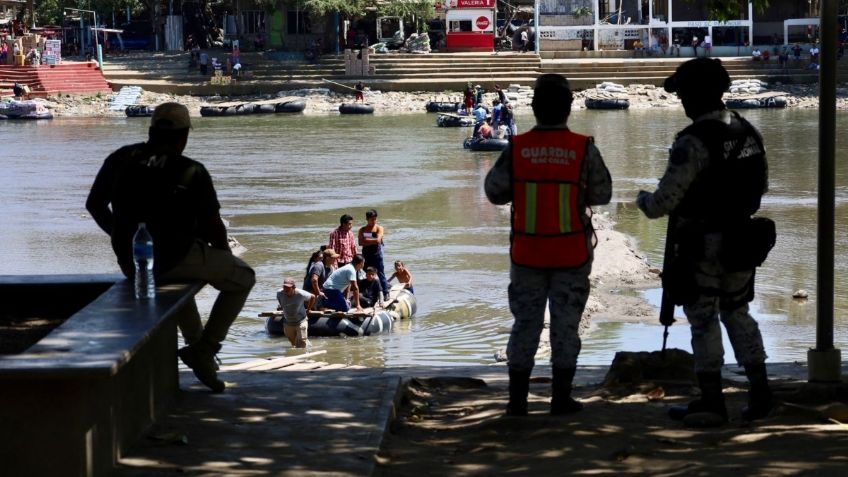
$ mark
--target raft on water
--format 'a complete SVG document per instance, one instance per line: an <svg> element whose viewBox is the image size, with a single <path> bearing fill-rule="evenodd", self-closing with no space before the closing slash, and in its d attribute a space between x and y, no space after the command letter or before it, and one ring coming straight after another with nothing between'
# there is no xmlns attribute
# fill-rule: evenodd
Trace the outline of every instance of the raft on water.
<svg viewBox="0 0 848 477"><path fill-rule="evenodd" d="M425 106L427 112L456 112L461 108L462 104L458 102L432 101L428 101Z"/></svg>
<svg viewBox="0 0 848 477"><path fill-rule="evenodd" d="M441 127L469 127L474 126L475 122L474 117L455 114L449 114L441 113L437 118L437 125Z"/></svg>
<svg viewBox="0 0 848 477"><path fill-rule="evenodd" d="M745 109L768 108L785 108L787 104L786 98L782 96L768 96L764 97L740 98L729 99L725 101L726 107L730 109Z"/></svg>
<svg viewBox="0 0 848 477"><path fill-rule="evenodd" d="M21 120L53 119L53 113L41 103L33 100L25 100L21 101L15 100L8 102L0 103L0 119Z"/></svg>
<svg viewBox="0 0 848 477"><path fill-rule="evenodd" d="M380 307L366 309L361 312L352 311L340 312L332 310L318 311L310 311L307 316L309 336L367 336L384 332L391 331L396 320L412 318L417 310L417 303L414 295L403 288L393 289L390 293L390 300ZM267 317L266 324L266 331L272 335L284 335L282 311L260 312L259 317Z"/></svg>
<svg viewBox="0 0 848 477"><path fill-rule="evenodd" d="M154 111L155 107L148 106L144 105L131 105L126 107L125 111L126 117L151 117Z"/></svg>
<svg viewBox="0 0 848 477"><path fill-rule="evenodd" d="M342 114L373 114L375 109L372 105L364 103L344 103L339 106L339 112Z"/></svg>
<svg viewBox="0 0 848 477"><path fill-rule="evenodd" d="M286 97L254 102L232 102L201 106L200 111L201 116L208 117L263 114L302 112L306 106L306 99L299 97Z"/></svg>
<svg viewBox="0 0 848 477"><path fill-rule="evenodd" d="M628 109L630 105L629 99L624 98L585 98L584 103L587 109L600 110L621 110Z"/></svg>
<svg viewBox="0 0 848 477"><path fill-rule="evenodd" d="M469 137L464 140L463 145L464 148L474 151L500 151L506 148L509 143L509 140L504 138L488 138L484 139Z"/></svg>

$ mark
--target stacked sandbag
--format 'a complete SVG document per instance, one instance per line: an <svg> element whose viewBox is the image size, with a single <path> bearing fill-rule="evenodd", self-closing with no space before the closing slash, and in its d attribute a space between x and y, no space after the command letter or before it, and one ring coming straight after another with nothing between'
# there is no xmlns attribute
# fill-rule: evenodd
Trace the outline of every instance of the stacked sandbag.
<svg viewBox="0 0 848 477"><path fill-rule="evenodd" d="M596 92L609 93L627 93L627 89L623 85L607 81L599 84L595 87Z"/></svg>
<svg viewBox="0 0 848 477"><path fill-rule="evenodd" d="M421 54L430 53L431 50L430 45L430 40L428 35L425 31L425 33L418 34L412 33L406 42L408 51L411 53Z"/></svg>
<svg viewBox="0 0 848 477"><path fill-rule="evenodd" d="M733 80L729 89L730 93L737 94L757 94L768 90L768 83L757 79L741 79L739 80Z"/></svg>

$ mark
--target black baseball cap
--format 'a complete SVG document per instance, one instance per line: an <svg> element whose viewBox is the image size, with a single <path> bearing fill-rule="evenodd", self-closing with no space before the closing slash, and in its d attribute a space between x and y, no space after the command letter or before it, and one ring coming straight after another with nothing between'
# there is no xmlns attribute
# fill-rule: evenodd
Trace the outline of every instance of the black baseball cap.
<svg viewBox="0 0 848 477"><path fill-rule="evenodd" d="M685 62L679 66L675 72L664 81L664 88L667 92L676 93L684 92L703 93L716 93L720 95L728 89L731 83L729 75L719 59L703 58L697 58Z"/></svg>

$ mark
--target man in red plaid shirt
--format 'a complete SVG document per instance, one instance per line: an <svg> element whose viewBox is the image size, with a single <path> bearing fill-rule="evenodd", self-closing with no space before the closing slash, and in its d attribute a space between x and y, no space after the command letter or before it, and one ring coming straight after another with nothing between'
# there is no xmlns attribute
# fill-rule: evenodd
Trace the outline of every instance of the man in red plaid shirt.
<svg viewBox="0 0 848 477"><path fill-rule="evenodd" d="M333 250L339 255L338 260L338 266L339 268L351 262L353 258L357 253L356 239L352 231L353 221L353 217L347 214L340 216L340 226L332 231L329 238L328 248Z"/></svg>

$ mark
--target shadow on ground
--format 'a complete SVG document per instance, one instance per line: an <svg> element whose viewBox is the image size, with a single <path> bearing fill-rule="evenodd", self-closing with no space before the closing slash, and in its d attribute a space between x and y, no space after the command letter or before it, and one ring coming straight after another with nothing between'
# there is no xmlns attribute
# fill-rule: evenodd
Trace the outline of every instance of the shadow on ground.
<svg viewBox="0 0 848 477"><path fill-rule="evenodd" d="M530 417L503 417L503 409L509 397L505 386L489 386L483 381L464 378L411 379L407 384L398 415L378 457L377 476L417 475L638 475L664 476L789 475L845 476L848 463L848 427L838 420L848 417L845 405L816 406L780 405L769 418L753 423L740 422L739 411L747 399L745 389L730 381L724 382L732 422L717 429L689 429L667 418L666 409L670 403L689 401L695 391L690 384L676 382L645 384L627 387L581 386L574 393L584 402L585 410L572 416L554 417L549 414L550 380L543 377L531 384ZM775 387L783 397L793 394L800 385L798 381L781 381Z"/></svg>

